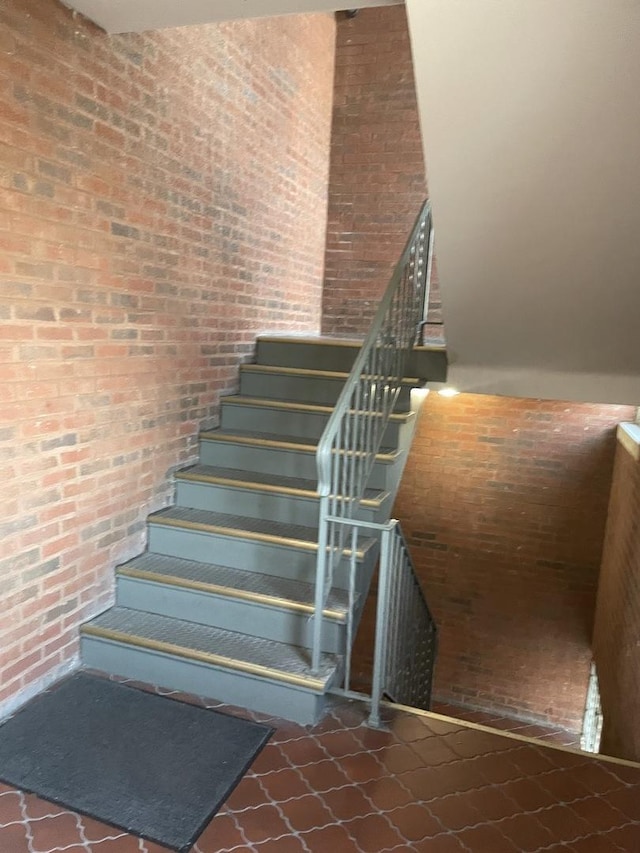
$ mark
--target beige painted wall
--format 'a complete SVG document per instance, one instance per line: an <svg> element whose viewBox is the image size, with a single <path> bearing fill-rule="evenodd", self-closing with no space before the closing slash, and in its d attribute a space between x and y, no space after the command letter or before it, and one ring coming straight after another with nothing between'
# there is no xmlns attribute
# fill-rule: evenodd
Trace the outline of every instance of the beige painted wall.
<svg viewBox="0 0 640 853"><path fill-rule="evenodd" d="M631 0L531 0L525 3L507 3L502 0L407 0L430 188L434 207L445 325L452 364L451 379L466 390L591 401L637 403L640 396L640 4Z"/></svg>

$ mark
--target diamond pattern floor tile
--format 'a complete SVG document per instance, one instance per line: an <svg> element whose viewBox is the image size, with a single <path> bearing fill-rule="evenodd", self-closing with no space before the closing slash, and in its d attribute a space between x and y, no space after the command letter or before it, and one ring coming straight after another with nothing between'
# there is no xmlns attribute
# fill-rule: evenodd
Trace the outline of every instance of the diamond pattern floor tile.
<svg viewBox="0 0 640 853"><path fill-rule="evenodd" d="M222 705L225 710L265 721L276 727L275 735L194 846L192 853L413 853L635 853L640 853L640 769L548 747L543 742L529 743L467 727L464 723L385 709L386 728L376 731L365 726L364 710L357 702L334 707L318 726L309 728ZM164 853L165 849L0 783L0 852L8 853ZM164 689L156 691L209 707L221 708L221 703Z"/></svg>

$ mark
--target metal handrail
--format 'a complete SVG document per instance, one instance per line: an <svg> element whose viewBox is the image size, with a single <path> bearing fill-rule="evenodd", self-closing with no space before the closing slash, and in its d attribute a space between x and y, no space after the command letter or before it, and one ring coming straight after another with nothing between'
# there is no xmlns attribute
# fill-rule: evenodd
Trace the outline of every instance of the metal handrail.
<svg viewBox="0 0 640 853"><path fill-rule="evenodd" d="M362 498L401 386L407 357L418 336L425 306L428 302L433 234L430 203L426 201L422 207L365 339L317 447L318 492L320 500L312 658L312 671L319 671L324 621L323 610L332 586L334 570L344 556L346 540L349 534L348 525L330 520L338 518L345 521L354 517ZM349 618L354 617L350 606Z"/></svg>

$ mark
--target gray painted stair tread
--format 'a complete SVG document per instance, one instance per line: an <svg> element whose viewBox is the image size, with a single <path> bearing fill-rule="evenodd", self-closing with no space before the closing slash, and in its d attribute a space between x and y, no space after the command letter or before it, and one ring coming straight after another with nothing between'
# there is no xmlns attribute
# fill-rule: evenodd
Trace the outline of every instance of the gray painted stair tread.
<svg viewBox="0 0 640 853"><path fill-rule="evenodd" d="M278 488L309 492L317 496L317 481L307 479L243 470L196 464L176 472L176 478L188 479L194 477L210 478L210 477L242 483L252 483ZM371 500L382 499L386 493L382 490L372 489L366 489L364 497Z"/></svg>
<svg viewBox="0 0 640 853"><path fill-rule="evenodd" d="M220 428L205 431L200 434L200 439L207 440L233 441L235 439L241 442L248 441L266 442L271 446L291 444L299 445L302 450L308 448L315 452L319 440L311 437L307 438L296 435L275 434L257 431L235 429L231 430ZM378 455L397 457L400 454L396 447L389 446L379 448Z"/></svg>
<svg viewBox="0 0 640 853"><path fill-rule="evenodd" d="M313 585L305 582L222 566L150 553L146 553L119 567L119 573L125 574L129 571L140 571L156 575L160 583L163 577L171 577L229 588L313 606L315 590ZM337 610L346 612L348 607L348 594L341 590L333 590L326 604L327 609Z"/></svg>
<svg viewBox="0 0 640 853"><path fill-rule="evenodd" d="M324 652L322 656L319 676L312 676L310 670L310 651L299 647L194 623L127 608L114 607L88 623L88 627L111 631L182 648L187 652L192 651L210 654L300 677L328 681L334 673L337 661L336 656Z"/></svg>
<svg viewBox="0 0 640 853"><path fill-rule="evenodd" d="M269 374L299 376L304 376L312 379L316 378L323 379L335 379L341 383L345 382L350 374L346 372L319 370L308 368L283 367L275 365L263 364L244 364L240 366L240 372L252 372L262 374ZM402 385L414 386L424 381L416 377L404 377L401 381Z"/></svg>
<svg viewBox="0 0 640 853"><path fill-rule="evenodd" d="M176 526L180 526L179 522L186 522L185 526L195 525L234 531L241 536L243 532L297 541L305 545L310 545L317 549L318 533L318 528L269 520L173 506L158 511L147 517L150 524L157 523L177 522ZM375 539L362 536L359 541L359 549L364 550L374 544Z"/></svg>
<svg viewBox="0 0 640 853"><path fill-rule="evenodd" d="M308 402L296 400L281 400L277 399L245 396L239 394L222 398L222 405L228 405L254 407L264 409L273 409L282 411L305 412L328 416L334 411L334 406L326 405L320 405L312 401ZM404 422L411 420L414 416L413 411L394 412L389 415L389 420Z"/></svg>

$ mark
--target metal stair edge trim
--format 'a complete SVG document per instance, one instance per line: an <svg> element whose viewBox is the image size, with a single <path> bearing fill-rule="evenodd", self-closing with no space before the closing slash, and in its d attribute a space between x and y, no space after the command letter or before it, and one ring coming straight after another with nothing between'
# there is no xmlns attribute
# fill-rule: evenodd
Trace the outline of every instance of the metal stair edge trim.
<svg viewBox="0 0 640 853"><path fill-rule="evenodd" d="M81 627L81 635L148 650L175 657L196 661L216 667L243 673L289 684L315 692L325 693L338 666L334 665L334 671L324 679L294 675L272 668L209 652L193 649L180 645L148 638L135 634L94 626L89 623Z"/></svg>
<svg viewBox="0 0 640 853"><path fill-rule="evenodd" d="M215 485L220 485L241 490L260 491L277 494L288 495L312 500L320 498L316 491L301 489L293 487L270 484L247 480L239 480L211 475L190 473L188 470L175 472L174 476L176 480ZM358 502L363 506L379 509L390 494L387 490L379 489L379 498L363 498ZM343 499L339 495L337 499Z"/></svg>
<svg viewBox="0 0 640 853"><path fill-rule="evenodd" d="M331 414L335 407L322 405L279 400L270 398L248 397L238 394L222 397L221 404L226 405L248 406L262 408L271 408L286 411L297 411L301 413L316 414ZM406 412L394 412L389 415L389 420L395 422L403 424L412 420L416 413L410 410Z"/></svg>
<svg viewBox="0 0 640 853"><path fill-rule="evenodd" d="M297 368L266 364L250 363L240 365L240 372L270 373L287 376L296 376L321 379L338 380L344 381L350 373L337 371L316 370L312 368ZM403 377L402 384L409 387L416 387L424 384L425 380L417 377ZM374 379L373 374L370 378Z"/></svg>
<svg viewBox="0 0 640 853"><path fill-rule="evenodd" d="M129 578L162 585L166 585L233 598L257 604L267 605L276 609L283 609L312 615L314 611L314 605L279 597L202 581L197 581L175 575L166 575L148 570L136 569L130 569L119 567L115 576ZM346 620L346 611L332 610L326 607L322 614L327 618L343 624Z"/></svg>
<svg viewBox="0 0 640 853"><path fill-rule="evenodd" d="M298 548L302 550L317 551L318 547L317 541L302 540L270 534L246 530L239 528L232 528L181 519L175 519L165 516L150 515L147 519L147 524L156 524L206 533L210 533L228 536L290 547ZM356 552L356 558L360 560L364 559L366 552L359 548ZM351 549L346 548L343 553L346 557L351 556Z"/></svg>
<svg viewBox="0 0 640 853"><path fill-rule="evenodd" d="M202 431L199 435L199 441L221 441L255 446L287 451L296 451L315 454L317 450L317 444L307 444L281 441L274 437L273 439L259 438L228 432L221 433L219 429ZM376 453L376 461L384 464L396 462L403 452L399 450L392 453ZM348 451L349 455L355 451Z"/></svg>

